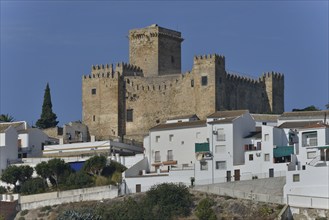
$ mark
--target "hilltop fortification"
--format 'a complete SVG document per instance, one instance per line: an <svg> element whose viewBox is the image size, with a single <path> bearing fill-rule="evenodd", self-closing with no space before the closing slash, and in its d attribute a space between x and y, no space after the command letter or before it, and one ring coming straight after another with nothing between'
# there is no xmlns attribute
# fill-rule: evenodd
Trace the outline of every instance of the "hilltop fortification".
<svg viewBox="0 0 329 220"><path fill-rule="evenodd" d="M129 63L108 64L92 66L90 74L82 76L82 88L83 122L88 125L91 135L95 135L99 139L107 139L120 136L124 136L141 140L151 127L164 122L169 118L193 114L197 114L202 119L214 112L220 110L248 109L253 113L273 113L278 114L284 112L284 78L283 74L272 72L265 73L257 79L241 76L227 72L225 68L225 56L213 54L194 57L193 66L191 72L181 73L181 43L183 39L180 32L167 29L154 25L145 28L130 30L129 35Z"/></svg>

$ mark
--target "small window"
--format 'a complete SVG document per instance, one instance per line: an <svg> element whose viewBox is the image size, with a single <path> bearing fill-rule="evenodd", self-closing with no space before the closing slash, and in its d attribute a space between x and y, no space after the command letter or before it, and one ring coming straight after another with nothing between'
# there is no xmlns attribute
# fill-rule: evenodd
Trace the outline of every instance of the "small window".
<svg viewBox="0 0 329 220"><path fill-rule="evenodd" d="M194 87L194 80L192 78L191 83L191 87Z"/></svg>
<svg viewBox="0 0 329 220"><path fill-rule="evenodd" d="M267 125L267 122L262 122L262 125Z"/></svg>
<svg viewBox="0 0 329 220"><path fill-rule="evenodd" d="M249 161L253 161L253 154L249 154Z"/></svg>
<svg viewBox="0 0 329 220"><path fill-rule="evenodd" d="M264 161L270 161L270 154L264 154Z"/></svg>
<svg viewBox="0 0 329 220"><path fill-rule="evenodd" d="M226 146L224 145L216 145L215 148L215 153L218 154L222 154L226 153Z"/></svg>
<svg viewBox="0 0 329 220"><path fill-rule="evenodd" d="M216 161L216 169L219 170L226 170L226 161Z"/></svg>
<svg viewBox="0 0 329 220"><path fill-rule="evenodd" d="M92 88L91 93L92 95L96 95L96 88Z"/></svg>
<svg viewBox="0 0 329 220"><path fill-rule="evenodd" d="M207 86L208 82L208 80L207 76L202 76L201 81L202 86Z"/></svg>
<svg viewBox="0 0 329 220"><path fill-rule="evenodd" d="M127 122L132 122L133 120L133 109L128 109L127 112L127 116L126 114L127 120Z"/></svg>
<svg viewBox="0 0 329 220"><path fill-rule="evenodd" d="M96 117L97 116L93 115L93 121L96 121Z"/></svg>
<svg viewBox="0 0 329 220"><path fill-rule="evenodd" d="M265 134L264 137L264 141L269 141L269 134Z"/></svg>
<svg viewBox="0 0 329 220"><path fill-rule="evenodd" d="M184 141L181 141L181 145L184 145Z"/></svg>
<svg viewBox="0 0 329 220"><path fill-rule="evenodd" d="M196 132L196 138L199 139L201 134L200 132Z"/></svg>
<svg viewBox="0 0 329 220"><path fill-rule="evenodd" d="M170 134L169 137L169 141L172 142L173 140L174 135L172 134Z"/></svg>
<svg viewBox="0 0 329 220"><path fill-rule="evenodd" d="M200 161L200 170L208 170L208 162L206 161Z"/></svg>
<svg viewBox="0 0 329 220"><path fill-rule="evenodd" d="M309 151L311 152L307 152L307 159L312 159L316 157L316 151Z"/></svg>
<svg viewBox="0 0 329 220"><path fill-rule="evenodd" d="M300 182L300 175L298 174L293 174L293 182Z"/></svg>
<svg viewBox="0 0 329 220"><path fill-rule="evenodd" d="M175 56L171 56L171 63L174 63L175 62L174 57Z"/></svg>
<svg viewBox="0 0 329 220"><path fill-rule="evenodd" d="M173 161L173 151L172 150L168 150L167 153L167 161Z"/></svg>
<svg viewBox="0 0 329 220"><path fill-rule="evenodd" d="M156 142L158 143L160 139L160 136L156 136L155 139Z"/></svg>
<svg viewBox="0 0 329 220"><path fill-rule="evenodd" d="M225 133L223 128L219 128L221 129L217 129L217 141L225 141L226 140Z"/></svg>

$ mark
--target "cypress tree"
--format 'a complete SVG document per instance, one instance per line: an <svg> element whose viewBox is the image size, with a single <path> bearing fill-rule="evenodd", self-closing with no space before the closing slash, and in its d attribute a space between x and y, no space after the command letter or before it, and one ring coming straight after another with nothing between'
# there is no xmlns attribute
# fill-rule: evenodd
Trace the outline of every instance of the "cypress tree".
<svg viewBox="0 0 329 220"><path fill-rule="evenodd" d="M42 107L42 111L40 119L36 122L36 125L37 127L42 129L54 127L58 124L58 121L56 121L57 117L55 113L53 113L52 108L51 96L50 91L49 85L48 82L45 90L43 103Z"/></svg>

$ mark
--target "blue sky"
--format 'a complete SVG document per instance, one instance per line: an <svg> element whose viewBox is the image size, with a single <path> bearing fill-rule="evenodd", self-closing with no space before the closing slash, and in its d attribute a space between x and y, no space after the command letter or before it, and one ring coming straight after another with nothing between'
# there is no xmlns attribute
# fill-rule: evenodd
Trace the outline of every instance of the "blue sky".
<svg viewBox="0 0 329 220"><path fill-rule="evenodd" d="M148 1L1 1L1 50L0 113L11 114L16 120L25 120L31 124L36 122L40 116L46 82L49 82L52 96L53 110L57 115L61 125L70 121L81 120L81 93L82 75L90 73L91 65L122 62L128 62L129 56L128 33L129 29L145 27L155 23L160 26L180 31L184 39L182 46L182 72L191 70L194 55L219 53L226 57L226 70L257 78L264 72L275 71L285 74L285 111L290 111L294 108L303 108L312 104L323 110L329 101L328 78L328 1L162 1L158 2Z"/></svg>

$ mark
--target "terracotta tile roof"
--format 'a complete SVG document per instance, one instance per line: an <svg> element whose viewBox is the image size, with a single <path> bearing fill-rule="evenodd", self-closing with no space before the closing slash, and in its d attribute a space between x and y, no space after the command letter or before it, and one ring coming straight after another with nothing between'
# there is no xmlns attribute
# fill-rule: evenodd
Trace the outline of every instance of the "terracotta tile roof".
<svg viewBox="0 0 329 220"><path fill-rule="evenodd" d="M230 110L228 111L218 111L208 116L207 118L221 118L236 117L240 116L246 113L250 113L249 112L248 110Z"/></svg>
<svg viewBox="0 0 329 220"><path fill-rule="evenodd" d="M10 124L0 124L0 133L2 133L12 125Z"/></svg>
<svg viewBox="0 0 329 220"><path fill-rule="evenodd" d="M161 124L154 127L150 129L150 131L163 130L176 129L180 129L192 127L199 127L206 126L206 121L204 120L200 120L202 121L183 122L173 123Z"/></svg>
<svg viewBox="0 0 329 220"><path fill-rule="evenodd" d="M305 128L307 126L313 125L319 123L321 123L321 121L301 121L297 122L286 122L277 127L280 128Z"/></svg>

